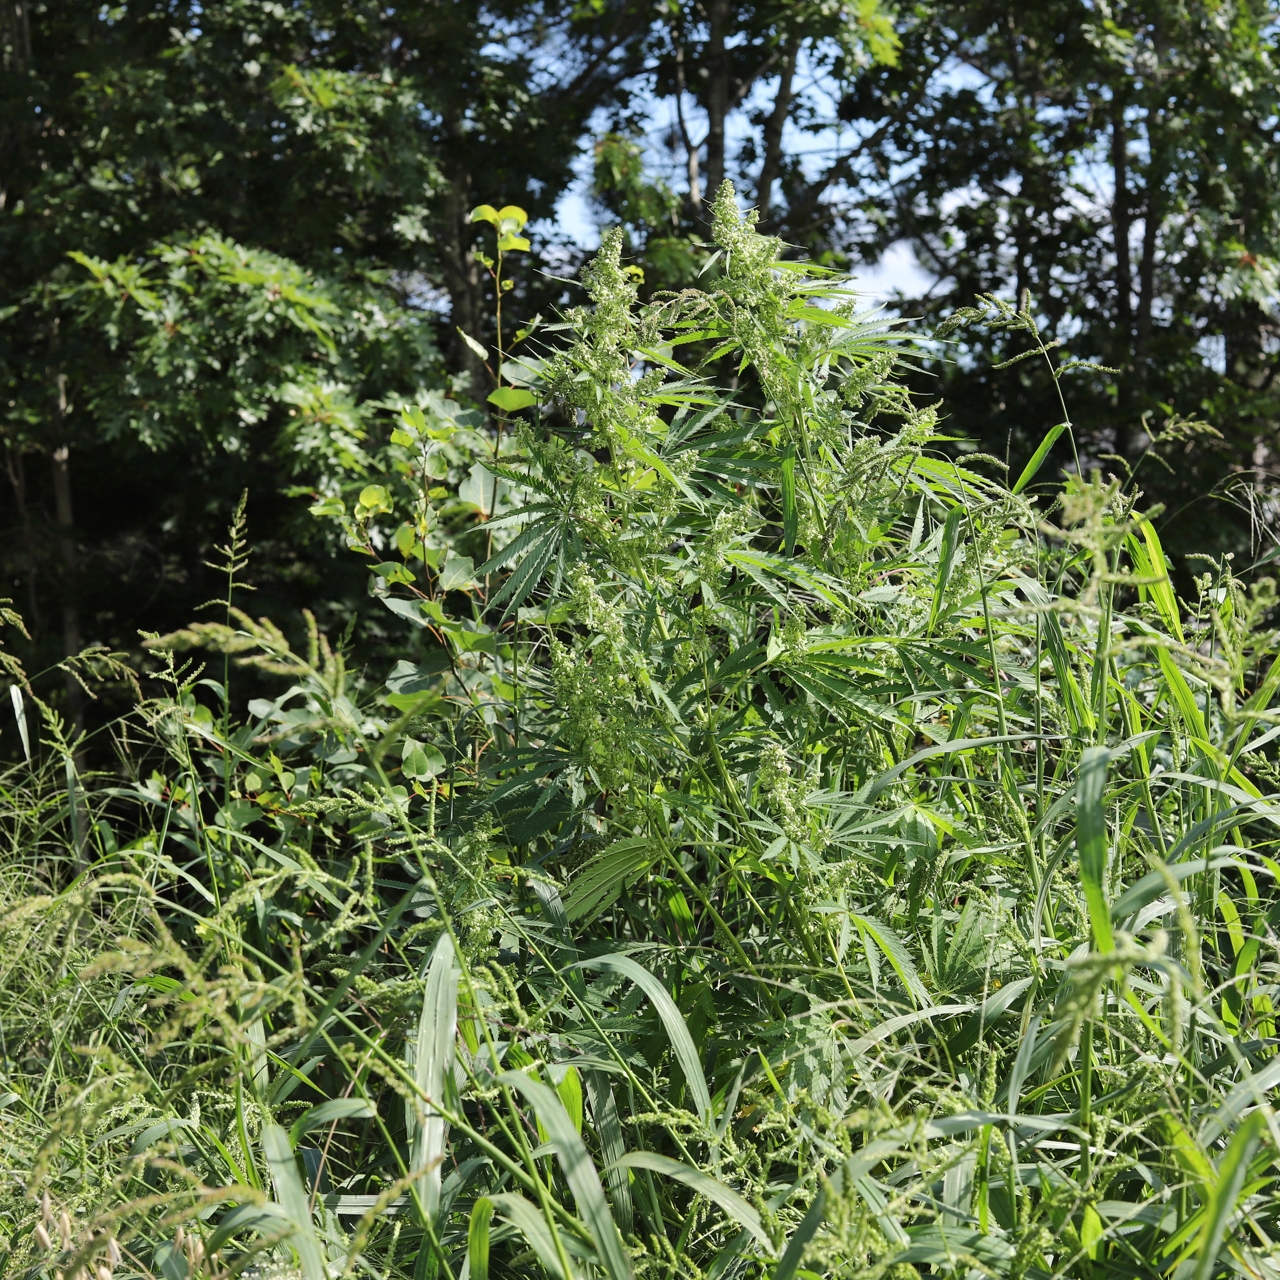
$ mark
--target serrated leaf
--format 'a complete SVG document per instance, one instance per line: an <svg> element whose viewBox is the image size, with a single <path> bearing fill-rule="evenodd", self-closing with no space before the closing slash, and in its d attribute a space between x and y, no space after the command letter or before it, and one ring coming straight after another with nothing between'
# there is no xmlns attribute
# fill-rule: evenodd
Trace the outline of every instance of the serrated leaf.
<svg viewBox="0 0 1280 1280"><path fill-rule="evenodd" d="M572 923L590 923L615 900L625 884L642 874L659 856L659 851L652 841L639 837L618 842L603 851L580 869L569 884L564 900L566 918Z"/></svg>

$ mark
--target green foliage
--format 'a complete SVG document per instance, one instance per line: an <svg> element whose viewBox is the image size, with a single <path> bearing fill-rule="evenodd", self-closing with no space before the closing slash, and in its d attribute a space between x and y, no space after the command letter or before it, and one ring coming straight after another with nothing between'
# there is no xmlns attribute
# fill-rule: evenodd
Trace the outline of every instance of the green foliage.
<svg viewBox="0 0 1280 1280"><path fill-rule="evenodd" d="M1191 603L1176 598L1157 533L1117 483L1075 477L1050 504L1010 491L989 459L949 459L937 414L902 390L894 334L858 310L841 277L783 262L723 187L714 205L715 265L703 288L639 302L614 232L586 275L591 302L565 315L564 344L522 364L531 402L498 434L442 398L404 412L386 481L318 506L361 551L400 550L377 588L394 614L415 624L416 654L376 684L312 627L306 654L235 607L230 569L224 619L151 641L172 688L121 723L122 776L81 778L63 738L5 777L0 941L5 1180L0 1207L7 1271L218 1277L278 1267L309 1276L797 1277L807 1275L1272 1276L1276 1219L1275 695L1280 682L1273 585L1211 566ZM171 655L196 645L281 677L285 688L236 723L225 690ZM89 833L78 853L65 834L77 802Z"/></svg>
<svg viewBox="0 0 1280 1280"><path fill-rule="evenodd" d="M1134 471L1150 502L1166 507L1167 540L1178 554L1250 549L1274 462L1276 301L1274 262L1280 230L1280 170L1277 166L1277 19L1275 5L1256 0L1203 4L1142 0L1081 7L1072 0L1024 6L929 1L903 9L901 59L867 68L848 91L838 113L864 142L837 165L848 188L846 239L831 246L874 258L905 241L935 282L924 297L905 299L905 313L936 321L990 292L1014 300L1028 291L1046 337L1067 341L1075 355L1109 367L1073 371L1072 413L1083 448ZM944 349L919 389L942 387L957 431L1019 467L1032 455L1058 398L1040 362L1009 366L1027 348L1016 332L984 329L969 333L963 357ZM1200 418L1215 429L1190 435L1184 426ZM1054 453L1065 464L1065 440Z"/></svg>
<svg viewBox="0 0 1280 1280"><path fill-rule="evenodd" d="M153 450L202 438L209 446L235 453L249 449L245 433L274 428L271 450L309 480L334 472L359 471L368 463L362 445L382 397L429 378L435 364L434 341L424 319L402 308L376 276L359 281L326 281L273 254L247 249L213 234L180 244L157 246L145 267L123 259L110 263L74 253L93 281L68 288L67 297L85 319L107 335L118 358L99 379L85 379L85 400L108 436L132 433Z"/></svg>
<svg viewBox="0 0 1280 1280"><path fill-rule="evenodd" d="M285 5L251 0L142 0L128 4L27 0L0 13L0 438L6 462L0 516L7 531L0 571L21 585L32 642L24 654L34 671L57 663L88 637L135 650L138 628L172 630L209 595L202 566L246 485L258 538L257 579L275 608L316 607L325 617L360 611L361 577L346 573L288 488L328 488L335 472L363 466L362 438L380 396L399 404L467 372L457 351L450 371L435 345L452 346L457 324L483 340L485 282L474 269L475 230L466 224L471 173L528 201L535 218L550 215L569 180L582 120L613 92L611 56L565 91L543 73L552 57L562 69L600 37L630 66L628 7L549 4L536 9L503 3L409 4L369 8L324 0ZM452 325L442 325L438 298L453 305Z"/></svg>

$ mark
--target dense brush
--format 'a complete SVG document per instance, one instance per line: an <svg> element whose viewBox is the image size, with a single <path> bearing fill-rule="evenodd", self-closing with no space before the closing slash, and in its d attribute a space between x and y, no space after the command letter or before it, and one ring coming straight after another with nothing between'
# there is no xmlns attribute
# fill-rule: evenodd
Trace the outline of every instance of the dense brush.
<svg viewBox="0 0 1280 1280"><path fill-rule="evenodd" d="M439 396L403 414L399 468L334 515L373 556L375 587L417 632L417 659L370 684L312 628L308 654L231 606L243 548L233 529L226 619L156 641L171 688L118 725L119 771L86 778L56 726L3 781L0 948L0 1245L6 1274L188 1277L289 1271L324 1277L757 1277L932 1276L1278 1276L1275 835L1280 816L1272 587L1210 564L1189 604L1177 599L1156 531L1131 492L1082 468L1056 496L1032 497L1047 446L1011 484L993 461L964 453L893 379L898 341L830 275L783 264L723 191L715 207L719 259L704 288L640 305L614 235L587 274L592 304L567 316L562 346L509 372L499 433ZM172 656L197 644L278 673L283 692L236 723L226 686ZM1063 378L1027 310L991 300L956 322L1004 325Z"/></svg>

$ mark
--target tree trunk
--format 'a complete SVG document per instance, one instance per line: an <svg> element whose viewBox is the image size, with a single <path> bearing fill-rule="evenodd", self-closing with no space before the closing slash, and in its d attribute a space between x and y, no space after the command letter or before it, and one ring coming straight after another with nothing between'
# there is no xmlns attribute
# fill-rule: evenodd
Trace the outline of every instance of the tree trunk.
<svg viewBox="0 0 1280 1280"><path fill-rule="evenodd" d="M1111 156L1113 175L1112 223L1116 257L1114 348L1113 363L1120 371L1117 396L1117 418L1114 447L1116 454L1135 460L1145 446L1145 435L1137 417L1137 361L1134 344L1133 279L1131 256L1132 213L1128 173L1128 131L1125 123L1123 99L1118 87L1112 90Z"/></svg>
<svg viewBox="0 0 1280 1280"><path fill-rule="evenodd" d="M1141 256L1138 268L1138 302L1134 321L1132 373L1134 413L1142 413L1147 407L1147 389L1149 384L1154 293L1154 275L1163 207L1162 191L1163 175L1158 134L1148 117L1148 149L1150 158L1146 182L1146 201ZM1131 440L1135 446L1143 434L1141 427L1135 423L1131 425Z"/></svg>
<svg viewBox="0 0 1280 1280"><path fill-rule="evenodd" d="M471 212L473 193L470 169L455 154L447 170L448 183L444 196L439 241L440 264L450 300L452 333L450 355L452 367L466 376L469 392L480 400L486 395L488 376L481 359L459 333L459 329L476 341L483 342L480 281L472 244ZM460 120L453 119L446 126L453 149L460 152L465 142Z"/></svg>
<svg viewBox="0 0 1280 1280"><path fill-rule="evenodd" d="M730 68L725 42L732 13L731 0L710 0L708 7L710 28L707 52L708 81L705 101L708 119L708 130L706 146L707 195L713 199L725 177L725 133L730 104Z"/></svg>
<svg viewBox="0 0 1280 1280"><path fill-rule="evenodd" d="M0 52L3 70L11 74L25 74L30 70L32 58L30 31L27 0L5 0L0 6Z"/></svg>
<svg viewBox="0 0 1280 1280"><path fill-rule="evenodd" d="M687 89L685 73L685 50L683 40L679 38L676 43L675 63L676 67L676 107L677 121L682 144L685 148L690 205L696 215L700 213L702 204L698 149L690 137L685 117L683 100Z"/></svg>
<svg viewBox="0 0 1280 1280"><path fill-rule="evenodd" d="M798 42L793 40L789 44L784 58L774 105L764 130L764 155L757 190L757 205L762 221L767 221L771 210L773 187L779 176L781 167L783 136L793 97L793 86L798 54Z"/></svg>
<svg viewBox="0 0 1280 1280"><path fill-rule="evenodd" d="M38 132L40 125L36 116L24 121L20 113L11 116L6 126L0 129L0 212L17 204L23 194L21 187L16 191L11 187L16 175L25 174L29 139ZM26 0L0 0L0 69L12 77L30 75L32 68L32 56L28 5Z"/></svg>
<svg viewBox="0 0 1280 1280"><path fill-rule="evenodd" d="M1127 357L1131 354L1132 330L1132 277L1130 257L1131 219L1129 201L1127 167L1127 131L1123 117L1123 103L1117 91L1113 99L1112 134L1113 197L1112 220L1117 264L1116 271L1116 323L1118 343Z"/></svg>
<svg viewBox="0 0 1280 1280"><path fill-rule="evenodd" d="M28 585L27 622L33 635L38 635L42 624L37 587L38 574L37 561L37 545L31 521L23 451L11 444L6 444L6 469L10 482L22 529L24 557L24 571Z"/></svg>
<svg viewBox="0 0 1280 1280"><path fill-rule="evenodd" d="M1141 255L1138 274L1138 303L1133 343L1134 366L1140 388L1147 381L1147 365L1150 355L1150 343L1154 294L1154 270L1158 244L1159 227L1162 214L1162 174L1154 161L1149 175Z"/></svg>
<svg viewBox="0 0 1280 1280"><path fill-rule="evenodd" d="M78 607L78 564L69 465L69 446L64 442L56 445L51 455L60 566L59 582L63 628L63 651L66 658L74 658L83 648ZM77 733L83 730L84 714L82 690L76 678L68 671L65 675L68 716ZM67 407L65 374L59 373L55 380L54 415L55 439L62 436Z"/></svg>

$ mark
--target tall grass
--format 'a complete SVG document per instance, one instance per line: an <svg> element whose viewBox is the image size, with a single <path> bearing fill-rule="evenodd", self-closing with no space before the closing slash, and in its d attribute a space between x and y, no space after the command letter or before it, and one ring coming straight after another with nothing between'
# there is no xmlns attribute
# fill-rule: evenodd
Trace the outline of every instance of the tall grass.
<svg viewBox="0 0 1280 1280"><path fill-rule="evenodd" d="M830 276L780 263L723 191L716 207L717 271L706 288L640 306L612 236L588 275L593 304L569 315L565 346L517 372L537 406L495 440L439 401L404 414L400 469L343 513L352 542L402 553L375 566L375 585L420 632L420 659L373 683L313 629L301 654L272 626L237 612L157 642L172 690L118 725L119 773L85 778L57 733L3 780L0 1209L5 1274L192 1277L262 1274L488 1277L1178 1276L1276 1275L1276 1009L1277 644L1272 586L1208 564L1190 603L1177 599L1154 526L1119 483L1080 475L1036 499L1039 458L1010 484L992 460L946 451L938 414L897 387L893 336ZM278 673L283 693L236 723L226 685L174 656L197 644ZM1064 378L1027 312L993 301L958 321L1009 325Z"/></svg>

